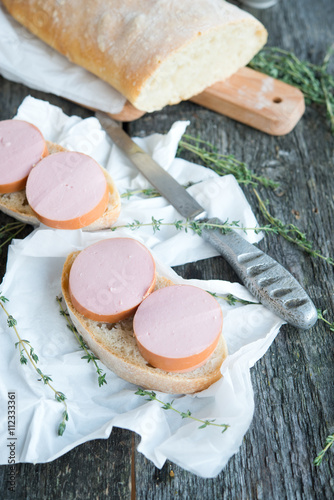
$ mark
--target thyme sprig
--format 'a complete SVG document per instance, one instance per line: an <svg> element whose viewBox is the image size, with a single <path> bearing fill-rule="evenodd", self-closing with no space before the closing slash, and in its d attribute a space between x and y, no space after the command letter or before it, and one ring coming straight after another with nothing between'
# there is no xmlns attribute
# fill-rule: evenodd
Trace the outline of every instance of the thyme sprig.
<svg viewBox="0 0 334 500"><path fill-rule="evenodd" d="M329 264L334 266L334 259L328 256L324 256L320 251L314 249L312 242L308 240L307 236L298 227L293 224L286 224L279 219L271 215L264 201L256 188L260 184L274 189L278 187L278 184L265 177L257 177L243 164L239 162L243 167L234 172L220 168L221 160L221 156L209 142L196 139L190 136L184 136L180 143L184 145L184 138L189 139L194 143L190 149L183 147L183 149L187 149L197 156L204 162L207 167L213 170L220 175L224 175L227 173L233 173L239 182L251 185L256 196L261 213L270 224L260 228L263 232L278 234L310 255L314 257L320 258ZM207 152L201 145L209 148L213 151ZM135 228L135 224L132 226Z"/></svg>
<svg viewBox="0 0 334 500"><path fill-rule="evenodd" d="M25 366L29 361L40 377L37 381L41 381L51 389L54 393L56 401L63 403L65 409L62 415L62 420L58 428L58 435L62 436L66 428L66 423L69 417L65 394L55 389L50 383L52 379L50 375L46 375L41 369L36 366L39 361L38 356L28 340L22 339L17 329L17 320L6 310L5 304L10 300L0 293L0 305L7 316L7 323L8 327L13 329L19 341L15 343L15 348L19 347L20 357L20 363Z"/></svg>
<svg viewBox="0 0 334 500"><path fill-rule="evenodd" d="M324 447L318 455L314 460L314 462L313 462L315 466L319 466L322 462L324 456L329 449L330 449L334 442L334 434L330 434L332 435L327 436Z"/></svg>
<svg viewBox="0 0 334 500"><path fill-rule="evenodd" d="M5 225L0 228L0 240L1 240L6 237L6 239L0 243L0 249L6 245L8 243L14 238L25 228L26 224L19 222L13 222Z"/></svg>
<svg viewBox="0 0 334 500"><path fill-rule="evenodd" d="M129 199L136 195L140 195L141 194L147 197L153 198L154 197L159 197L161 196L159 192L156 189L152 188L148 188L146 189L142 189L128 190L120 195L121 197L122 198Z"/></svg>
<svg viewBox="0 0 334 500"><path fill-rule="evenodd" d="M317 311L317 317L329 326L330 331L334 332L334 321L332 322L328 321L324 316L326 315L328 311L326 310L322 312L319 308Z"/></svg>
<svg viewBox="0 0 334 500"><path fill-rule="evenodd" d="M147 198L152 198L161 197L161 195L159 191L152 187L153 188L140 189L128 190L120 195L121 198L130 200L133 196L139 195L143 195ZM193 182L187 182L189 183L182 185L185 189L195 184L197 184Z"/></svg>
<svg viewBox="0 0 334 500"><path fill-rule="evenodd" d="M86 359L88 363L92 362L95 367L98 377L98 383L99 387L104 386L102 385L107 384L106 375L103 371L99 366L97 362L99 359L94 354L90 352L88 347L83 338L78 332L77 328L75 327L70 318L69 314L63 307L62 301L62 297L57 296L56 299L59 305L60 311L60 315L66 319L67 323L67 327L75 336L81 348L86 354L80 359Z"/></svg>
<svg viewBox="0 0 334 500"><path fill-rule="evenodd" d="M273 228L269 225L252 227L245 227L240 225L240 221L233 221L229 222L227 219L220 224L206 221L194 221L189 219L183 220L176 220L173 222L166 222L162 219L157 219L152 216L150 222L143 222L136 220L127 224L115 226L111 227L111 231L115 231L121 229L126 229L135 230L144 227L152 227L154 233L160 231L161 227L167 226L174 227L179 231L183 230L188 233L188 229L197 234L201 235L204 228L213 229L219 229L224 234L230 232L234 229L240 229L244 232L253 231L257 234L262 231L278 233L277 229Z"/></svg>
<svg viewBox="0 0 334 500"><path fill-rule="evenodd" d="M326 109L331 131L334 135L334 78L327 71L330 58L334 51L334 43L328 50L321 65L316 65L309 62L300 60L295 54L286 50L276 47L266 47L257 54L249 64L250 67L272 77L283 81L300 89L304 95L307 104L313 103L321 105Z"/></svg>
<svg viewBox="0 0 334 500"><path fill-rule="evenodd" d="M167 226L174 227L178 230L183 230L188 233L188 229L197 234L201 235L204 228L211 229L219 229L224 234L230 232L234 229L240 229L244 232L253 231L257 234L262 231L267 233L280 234L288 241L295 244L300 248L314 257L318 257L324 260L329 264L334 265L333 258L322 255L319 251L313 250L312 243L308 241L306 235L300 231L297 227L292 224L286 225L281 221L270 214L263 201L255 190L256 196L258 197L260 208L264 215L271 224L253 227L245 227L240 225L240 221L235 221L229 222L228 219L222 222L222 224L206 222L207 221L177 220L173 222L166 222L162 219L156 219L152 216L150 221L145 223L138 220L122 225L112 227L111 230L114 231L121 229L126 229L135 230L141 227L152 227L154 233L160 231L161 227Z"/></svg>
<svg viewBox="0 0 334 500"><path fill-rule="evenodd" d="M280 184L264 176L259 176L255 174L248 168L246 164L238 160L232 155L226 155L219 153L215 147L210 142L196 138L190 135L184 134L179 143L178 154L185 150L191 152L201 159L202 163L220 175L233 174L239 183L247 185L257 186L258 184L275 189L279 187Z"/></svg>
<svg viewBox="0 0 334 500"><path fill-rule="evenodd" d="M146 395L148 401L156 401L162 405L162 409L167 410L171 410L175 412L180 415L182 419L187 418L191 419L200 423L199 429L203 429L209 426L213 426L222 428L222 434L228 429L229 425L227 424L221 424L215 423L215 419L208 420L199 419L195 417L191 414L190 410L183 412L178 410L173 406L174 400L170 402L165 402L157 398L155 391L149 391L139 388L134 394L145 397Z"/></svg>
<svg viewBox="0 0 334 500"><path fill-rule="evenodd" d="M313 257L317 257L322 259L331 265L334 265L334 259L328 256L324 256L318 251L313 249L313 244L307 238L306 234L302 232L299 228L292 224L284 224L280 219L276 218L270 214L266 205L260 196L256 189L253 189L254 193L258 201L259 207L261 212L265 218L270 224L270 227L275 228L278 234L282 236L288 241L294 244Z"/></svg>
<svg viewBox="0 0 334 500"><path fill-rule="evenodd" d="M235 303L240 303L244 305L252 305L256 304L256 302L252 302L242 299L236 297L232 294L225 295L217 294L218 293L208 291L209 294L216 298L220 298L226 301L229 305L233 306L237 304Z"/></svg>

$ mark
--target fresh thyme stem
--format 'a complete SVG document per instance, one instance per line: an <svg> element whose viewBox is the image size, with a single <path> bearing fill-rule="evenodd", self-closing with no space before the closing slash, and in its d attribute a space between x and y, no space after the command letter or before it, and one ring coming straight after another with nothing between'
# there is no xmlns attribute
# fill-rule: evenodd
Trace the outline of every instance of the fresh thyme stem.
<svg viewBox="0 0 334 500"><path fill-rule="evenodd" d="M1 228L0 231L0 238L5 234L11 231L16 230L15 234L10 234L10 235L5 241L1 242L0 247L1 248L5 246L8 243L15 237L24 229L26 225L23 223L9 223Z"/></svg>
<svg viewBox="0 0 334 500"><path fill-rule="evenodd" d="M20 352L20 360L21 364L27 364L28 359L35 370L41 377L40 381L43 381L44 384L49 386L50 389L54 392L56 401L61 402L64 404L65 409L62 415L62 420L58 428L58 435L63 435L66 427L66 421L68 421L68 408L65 399L66 399L65 395L61 392L55 389L50 383L52 380L50 376L45 374L37 367L38 357L34 350L31 346L29 341L22 339L16 327L17 322L13 316L9 314L4 304L10 300L5 297L6 296L0 295L0 305L3 310L7 316L7 323L9 327L13 328L18 339L18 341L15 345L15 347L19 346ZM30 348L30 352L28 351L27 346L28 344ZM26 358L24 355L25 352Z"/></svg>
<svg viewBox="0 0 334 500"><path fill-rule="evenodd" d="M135 230L141 227L152 227L154 233L160 230L161 226L173 226L178 230L184 230L186 233L189 229L200 236L204 228L219 229L225 234L233 229L240 229L245 232L250 231L257 233L261 231L269 233L279 234L288 241L294 244L312 256L317 257L322 259L331 265L334 265L334 258L323 256L319 251L312 249L312 243L308 241L306 235L300 231L297 227L292 224L286 225L278 219L273 217L269 212L258 192L254 188L254 192L258 200L260 209L265 218L271 223L265 226L249 227L245 227L241 226L239 221L228 222L227 220L221 224L212 223L187 220L177 220L173 222L163 222L163 219L156 219L152 216L151 221L145 223L135 220L131 223L112 227L111 230L115 231L119 229L128 229Z"/></svg>
<svg viewBox="0 0 334 500"><path fill-rule="evenodd" d="M272 232L277 234L277 229L269 225L263 226L251 227L247 228L240 225L239 221L232 221L231 223L227 220L221 224L206 222L193 221L188 219L184 220L177 220L173 222L163 222L163 219L155 219L152 215L151 221L145 223L135 220L131 223L112 227L110 231L114 231L125 228L133 230L143 227L152 227L154 233L160 230L161 226L173 226L178 230L184 230L186 233L189 229L200 236L204 228L219 229L224 233L230 232L233 229L240 229L246 233L248 231L255 231L257 234L261 231Z"/></svg>
<svg viewBox="0 0 334 500"><path fill-rule="evenodd" d="M241 299L234 296L233 294L223 295L208 291L212 296L216 298L220 298L228 302L229 305L234 306L237 302L242 304L245 305L252 305L256 304L256 302L252 302Z"/></svg>
<svg viewBox="0 0 334 500"><path fill-rule="evenodd" d="M326 437L325 445L323 449L314 460L314 462L313 462L315 466L319 466L322 462L324 456L329 449L330 449L334 442L334 434L332 434Z"/></svg>
<svg viewBox="0 0 334 500"><path fill-rule="evenodd" d="M202 429L211 426L219 427L223 429L222 432L223 433L228 429L229 425L227 424L219 424L215 423L215 419L207 420L199 419L193 416L189 410L185 412L180 411L171 405L173 405L174 400L167 403L161 400L156 397L156 393L153 391L149 391L139 388L135 393L136 395L143 396L147 396L147 401L156 401L162 405L162 409L167 410L171 410L177 413L183 418L189 418L200 423L199 429Z"/></svg>
<svg viewBox="0 0 334 500"><path fill-rule="evenodd" d="M239 161L232 155L226 155L218 153L215 148L211 143L189 135L184 134L179 143L178 154L183 150L186 150L194 154L200 158L205 166L208 166L219 175L229 174L233 174L240 184L251 185L255 186L259 183L266 187L276 188L280 185L269 178L262 176L258 176L248 169L245 163Z"/></svg>
<svg viewBox="0 0 334 500"><path fill-rule="evenodd" d="M128 190L120 195L121 199L122 198L130 199L133 196L141 194L149 198L161 197L161 195L156 189L152 188L145 188L147 189L142 189ZM188 188L195 183L188 183L187 185L183 185L184 188Z"/></svg>
<svg viewBox="0 0 334 500"><path fill-rule="evenodd" d="M299 228L292 224L285 224L280 220L272 216L269 212L264 202L261 198L256 188L260 183L266 187L277 188L278 184L264 177L257 177L247 168L245 164L238 162L238 167L237 172L227 171L237 176L236 177L238 181L252 186L258 202L260 210L270 225L259 227L259 230L279 234L288 241L294 244L312 256L317 257L322 259L331 265L334 265L334 259L330 257L322 255L319 251L313 249L312 242L308 241L306 236ZM205 141L189 136L185 135L180 142L181 148L186 149L196 155L205 163L207 167L213 170L220 175L226 175L226 169L220 168L220 161L221 155L215 151L208 153L198 145L204 145L214 150L213 146ZM195 143L188 146L184 139L188 139ZM134 223L131 228L135 228Z"/></svg>
<svg viewBox="0 0 334 500"><path fill-rule="evenodd" d="M331 322L324 318L327 312L327 310L326 310L322 312L319 308L317 311L318 315L318 319L319 319L325 323L329 326L330 331L334 332L334 321L332 322Z"/></svg>
<svg viewBox="0 0 334 500"><path fill-rule="evenodd" d="M0 228L0 236L2 236L2 234L10 231L19 227L25 227L26 224L16 221L17 222L12 222L5 225Z"/></svg>
<svg viewBox="0 0 334 500"><path fill-rule="evenodd" d="M159 192L153 188L148 188L146 189L142 189L128 190L124 193L121 194L121 198L124 198L129 199L133 196L137 194L142 194L148 197L159 197L161 196Z"/></svg>
<svg viewBox="0 0 334 500"><path fill-rule="evenodd" d="M308 241L306 235L300 231L297 227L292 224L285 225L284 223L270 214L265 204L261 198L257 190L253 189L259 204L259 207L263 215L268 221L271 225L271 227L276 229L276 232L282 236L288 241L296 245L307 253L314 257L317 257L322 259L331 265L334 265L334 259L323 255L318 251L313 249L312 242Z"/></svg>
<svg viewBox="0 0 334 500"><path fill-rule="evenodd" d="M85 351L86 355L80 359L87 359L88 364L91 360L95 366L98 377L98 384L100 388L103 384L107 384L106 373L102 373L102 369L98 366L97 361L98 359L93 353L89 352L88 347L85 343L81 335L79 335L76 328L70 319L69 314L63 307L62 302L62 297L57 296L56 299L59 305L60 309L60 314L65 318L67 322L67 326L74 334L81 348Z"/></svg>

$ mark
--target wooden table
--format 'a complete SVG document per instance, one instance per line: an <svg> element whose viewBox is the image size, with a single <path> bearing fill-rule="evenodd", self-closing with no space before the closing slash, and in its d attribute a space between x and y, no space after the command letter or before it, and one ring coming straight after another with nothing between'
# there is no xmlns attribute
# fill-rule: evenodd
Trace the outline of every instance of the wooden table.
<svg viewBox="0 0 334 500"><path fill-rule="evenodd" d="M0 468L0 498L7 499L146 499L188 498L193 499L328 499L334 497L333 452L329 451L319 469L311 463L323 446L326 436L334 431L333 366L334 335L324 323L320 320L311 330L304 331L285 325L267 352L251 371L255 397L255 415L238 453L231 458L226 468L214 479L202 479L169 462L159 471L136 450L139 440L131 431L114 429L109 439L88 442L49 464L17 464L16 493L7 491L5 465ZM271 213L286 222L296 224L323 254L333 256L334 208L334 142L323 111L308 105L305 115L292 133L283 137L272 137L190 103L185 103L148 115L126 126L130 134L144 136L153 132L166 132L175 120L190 119L189 133L211 142L222 152L234 154L238 159L246 162L253 171L279 181L281 186L278 192L261 188L261 197L269 200ZM274 8L253 12L269 30L269 44L291 50L299 57L317 63L321 62L329 45L333 43L334 7L332 0L280 0ZM261 248L285 265L306 289L319 309L328 311L329 322L334 320L333 265L309 256L277 235L268 236L260 244ZM12 117L24 97L29 94L62 107L65 113L88 117L90 112L61 98L35 91L0 78L0 120ZM237 278L223 259L218 257L178 267L176 271L188 278L219 278L233 280ZM260 222L265 223L252 190L245 187L244 191ZM5 271L6 249L1 255L1 273ZM1 224L9 222L10 218L2 214L0 220ZM186 158L196 160L185 153Z"/></svg>

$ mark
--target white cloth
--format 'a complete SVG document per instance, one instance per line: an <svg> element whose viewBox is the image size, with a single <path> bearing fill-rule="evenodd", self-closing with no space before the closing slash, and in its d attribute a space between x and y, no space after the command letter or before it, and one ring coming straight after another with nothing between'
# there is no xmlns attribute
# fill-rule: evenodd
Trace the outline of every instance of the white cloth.
<svg viewBox="0 0 334 500"><path fill-rule="evenodd" d="M16 461L37 463L51 461L78 445L92 439L109 437L113 426L131 429L141 436L139 450L159 468L168 459L201 477L212 477L218 474L233 454L237 451L253 417L254 401L249 369L268 349L283 321L260 304L230 306L224 299L219 299L224 315L224 335L228 346L229 354L222 367L223 378L206 390L194 395L173 396L157 393L159 399L169 403L173 398L175 407L182 411L190 410L193 416L231 425L224 434L217 426L198 429L199 423L162 409L159 403L146 401L143 397L135 395L136 386L122 380L100 364L106 373L107 384L99 389L94 367L81 359L84 354L59 312L56 296L61 293L60 280L63 263L68 253L85 247L101 239L125 235L138 238L150 248L157 262L157 271L179 283L186 282L223 295L232 294L242 299L254 301L248 291L241 284L218 280L181 280L169 266L209 257L216 253L196 235L177 231L174 227L164 227L154 234L151 228L141 228L134 232L129 229L91 233L79 231L63 231L40 227L23 240L14 240L9 249L7 269L0 291L10 300L6 307L18 322L17 327L22 338L29 340L40 358L39 364L44 373L52 376L53 386L67 396L69 419L64 435L60 438L56 433L63 409L47 386L37 380L37 375L30 366L20 366L14 330L7 327L5 315L0 311L0 330L3 354L0 369L0 395L5 407L9 391L15 391L17 404ZM18 111L18 118L28 120L38 126L46 137L67 147L88 153L109 169L121 192L147 187L147 183L111 144L95 118L66 117L60 109L38 100L26 98ZM233 220L239 219L244 226L255 227L256 221L242 192L233 176L219 177L210 170L174 157L179 139L187 124L177 121L167 135L156 134L145 139L135 139L181 182L204 180L189 189L212 215ZM170 223L181 217L161 198L143 199L138 196L124 201L119 225L136 219L148 223L152 216ZM8 436L8 415L3 411L0 416L0 433L4 443ZM10 449L5 445L0 448L0 464L7 464ZM245 236L251 241L256 241L262 236L250 231Z"/></svg>

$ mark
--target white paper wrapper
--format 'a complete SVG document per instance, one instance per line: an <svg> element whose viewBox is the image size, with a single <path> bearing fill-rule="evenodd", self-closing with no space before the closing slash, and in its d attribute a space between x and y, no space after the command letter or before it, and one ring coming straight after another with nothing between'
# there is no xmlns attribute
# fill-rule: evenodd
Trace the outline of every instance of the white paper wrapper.
<svg viewBox="0 0 334 500"><path fill-rule="evenodd" d="M137 387L119 378L106 368L107 384L98 389L95 368L81 359L84 354L59 312L56 296L60 294L60 278L63 264L68 253L85 247L101 239L120 236L128 233L118 232L83 233L79 231L58 231L43 229L36 230L23 241L17 241L10 247L7 272L2 287L3 294L11 299L6 308L16 317L21 338L30 340L41 360L39 365L43 372L52 376L53 387L66 394L69 414L66 431L62 437L55 435L64 408L54 400L52 391L37 381L37 374L28 366L19 366L19 352L13 347L16 340L13 330L8 328L3 313L0 322L2 340L3 360L0 369L0 382L1 401L7 401L7 391L15 391L17 404L16 449L17 462L45 462L53 460L85 441L109 436L113 426L131 429L141 436L140 451L158 467L162 467L167 458L184 468L203 477L214 477L238 449L252 419L254 404L249 369L265 351L277 334L282 321L259 304L229 306L226 301L220 299L224 317L224 333L230 354L222 367L223 378L208 389L196 395L174 396L157 393L160 400L167 402L175 399L174 406L181 411L190 410L195 418L216 419L216 423L227 423L231 427L222 435L220 428L210 427L200 430L198 422L182 419L171 411L164 411L157 402L148 402L142 397L135 395ZM252 299L242 285L219 281L181 280L170 268L160 264L156 256L158 272L178 283L190 283L211 291L223 294L231 293L243 299ZM1 436L7 438L7 416L5 410L1 415L0 428ZM7 463L9 449L2 445L0 452L1 464Z"/></svg>
<svg viewBox="0 0 334 500"><path fill-rule="evenodd" d="M169 266L209 257L215 253L197 235L180 233L173 227L163 227L155 235L150 227L133 232L128 229L95 233L53 230L41 226L24 240L15 240L9 248L7 271L1 288L3 295L9 298L8 311L16 318L20 337L29 340L40 358L39 365L43 372L52 376L54 388L66 394L69 416L66 431L61 438L56 433L63 409L47 386L37 380L37 375L31 367L19 365L19 354L13 345L16 341L15 332L7 327L5 314L1 314L0 321L3 355L0 367L0 397L6 406L8 390L16 392L16 462L50 462L78 445L92 439L108 437L114 426L130 429L141 435L139 450L159 468L168 459L201 477L215 477L239 447L252 419L254 403L249 369L268 349L283 322L260 304L230 306L225 300L219 298L224 316L224 333L230 354L222 365L223 378L206 390L196 395L174 396L157 393L158 398L167 403L174 399L174 406L181 411L190 410L194 417L231 425L224 434L216 426L198 430L199 423L189 419L183 419L172 411L164 411L158 402L149 402L135 394L137 387L119 378L106 368L107 385L99 388L94 367L81 359L84 354L59 312L56 296L60 294L61 271L66 257L71 251L83 248L101 239L122 236L135 237L150 247L156 260L158 272L178 283L189 283L222 295L232 294L240 298L252 301L252 297L243 286L218 279L209 281L181 280ZM149 186L146 182L110 142L94 118L83 120L77 117L68 117L48 103L27 98L19 108L18 117L35 123L46 137L67 147L89 153L111 172L122 192ZM206 180L188 188L212 215L239 220L247 227L255 227L256 221L250 208L233 176L218 177L208 169L174 158L177 144L187 124L178 121L166 136L157 134L137 141L181 182ZM143 199L136 197L123 203L121 224L136 219L150 222L151 216L171 222L181 217L161 198ZM6 410L0 416L0 433L3 445L0 449L0 463L7 464L9 455ZM246 238L256 242L261 236L249 231Z"/></svg>
<svg viewBox="0 0 334 500"><path fill-rule="evenodd" d="M58 95L85 106L113 113L118 113L122 110L126 100L123 96L108 84L82 68L74 64L32 34L12 18L6 11L4 7L0 4L0 74L9 80L25 84L31 88ZM36 15L36 23L41 21Z"/></svg>

